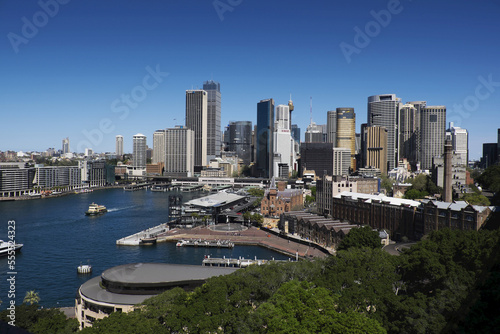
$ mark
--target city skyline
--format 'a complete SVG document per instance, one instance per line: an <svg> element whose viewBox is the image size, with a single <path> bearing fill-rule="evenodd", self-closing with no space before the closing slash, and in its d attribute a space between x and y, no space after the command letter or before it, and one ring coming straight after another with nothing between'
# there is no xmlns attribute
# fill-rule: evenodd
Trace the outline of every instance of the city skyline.
<svg viewBox="0 0 500 334"><path fill-rule="evenodd" d="M500 32L496 19L500 11L500 5L491 1L442 3L398 1L364 1L353 3L288 2L286 6L262 1L244 2L229 6L230 10L217 9L212 2L195 1L179 3L152 2L148 4L92 1L84 3L48 1L36 2L4 1L0 7L1 54L3 98L0 105L4 125L0 134L0 151L44 151L51 147L58 149L63 138L70 137L71 151L83 153L85 148L92 148L94 152L114 152L116 135L124 136L124 152L132 153L132 136L138 132L146 134L151 148L154 131L185 124L185 90L202 89L204 81L213 80L220 83L222 99L221 130L231 121L250 121L256 125L257 115L254 106L262 99L273 98L277 105L287 103L291 93L295 107L291 121L304 131L309 123L309 101L313 97L313 122L326 125L327 112L346 105L356 110L356 133L360 133L360 125L366 122L367 96L394 94L404 102L424 99L430 105L444 105L447 109L446 121L469 131L470 159L480 159L483 143L495 142L498 125L495 121L500 103L500 74L497 57L500 47L492 38ZM191 38L205 31L210 26L213 37ZM467 16L467 24L458 18Z"/></svg>

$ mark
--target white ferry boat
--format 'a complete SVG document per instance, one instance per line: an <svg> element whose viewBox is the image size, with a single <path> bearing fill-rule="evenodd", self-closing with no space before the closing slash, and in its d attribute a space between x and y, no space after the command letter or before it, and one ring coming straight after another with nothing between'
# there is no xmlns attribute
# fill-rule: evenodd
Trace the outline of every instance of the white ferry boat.
<svg viewBox="0 0 500 334"><path fill-rule="evenodd" d="M93 203L89 205L89 207L88 211L85 212L86 215L98 215L107 212L107 210L105 206L103 205L99 205L95 203Z"/></svg>

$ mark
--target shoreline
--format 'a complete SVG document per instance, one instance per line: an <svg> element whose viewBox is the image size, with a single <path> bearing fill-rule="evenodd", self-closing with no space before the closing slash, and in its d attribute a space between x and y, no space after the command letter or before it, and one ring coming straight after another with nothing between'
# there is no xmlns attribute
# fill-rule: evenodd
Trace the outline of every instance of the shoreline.
<svg viewBox="0 0 500 334"><path fill-rule="evenodd" d="M7 197L0 197L0 202L8 202L17 201L32 200L47 199L61 197L71 195L79 195L79 193L74 193L79 189L74 189L76 190L64 192L59 194L44 196L40 195L40 196L33 197L29 196ZM85 188L93 191L122 188L125 187L122 185L114 185L110 186L105 186L90 188Z"/></svg>

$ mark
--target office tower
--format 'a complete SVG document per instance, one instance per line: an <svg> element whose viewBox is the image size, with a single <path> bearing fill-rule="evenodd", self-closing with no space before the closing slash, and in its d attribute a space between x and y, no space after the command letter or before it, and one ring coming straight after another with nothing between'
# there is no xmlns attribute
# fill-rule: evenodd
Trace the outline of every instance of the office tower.
<svg viewBox="0 0 500 334"><path fill-rule="evenodd" d="M194 150L195 136L194 131L186 127L181 126L177 126L174 128L165 129L165 175L180 177L185 176L192 176L194 171Z"/></svg>
<svg viewBox="0 0 500 334"><path fill-rule="evenodd" d="M220 155L221 147L221 100L220 83L210 80L203 83L203 90L207 92L207 159L208 161Z"/></svg>
<svg viewBox="0 0 500 334"><path fill-rule="evenodd" d="M336 110L332 110L327 112L327 142L332 143L335 148L337 146L336 142L337 138L337 112Z"/></svg>
<svg viewBox="0 0 500 334"><path fill-rule="evenodd" d="M116 137L115 152L118 157L123 155L124 154L123 149L124 142L123 141L123 136L121 135L117 135Z"/></svg>
<svg viewBox="0 0 500 334"><path fill-rule="evenodd" d="M324 175L332 175L333 169L333 143L314 143L302 142L300 149L301 163L301 167L300 174L303 174L304 169L309 170L315 170L316 176L321 177Z"/></svg>
<svg viewBox="0 0 500 334"><path fill-rule="evenodd" d="M274 99L267 99L265 100L261 100L257 105L257 122L256 145L256 162L257 176L266 178L270 178L273 174L273 151L274 145L273 141L274 123Z"/></svg>
<svg viewBox="0 0 500 334"><path fill-rule="evenodd" d="M62 154L70 153L70 144L69 137L62 139Z"/></svg>
<svg viewBox="0 0 500 334"><path fill-rule="evenodd" d="M444 152L444 147L446 123L446 106L427 106L422 108L420 116L421 124L421 169L426 170L432 169L432 161L433 157L441 157Z"/></svg>
<svg viewBox="0 0 500 334"><path fill-rule="evenodd" d="M449 131L450 133L453 152L455 155L459 156L460 164L464 166L468 166L468 131L462 128L454 126L453 122L450 122L450 126Z"/></svg>
<svg viewBox="0 0 500 334"><path fill-rule="evenodd" d="M387 144L387 131L384 127L376 126L369 127L364 127L363 132L364 130L365 145L364 150L365 148L364 154L366 161L364 167L371 167L378 168L382 174L387 174L387 156L386 152Z"/></svg>
<svg viewBox="0 0 500 334"><path fill-rule="evenodd" d="M298 143L300 143L300 129L297 124L293 124L291 128L291 130L292 138Z"/></svg>
<svg viewBox="0 0 500 334"><path fill-rule="evenodd" d="M289 105L278 105L276 108L276 119L274 135L273 164L273 177L288 178L290 173L293 169L295 164L295 154L294 149L295 147L293 138L291 137L289 116L290 116Z"/></svg>
<svg viewBox="0 0 500 334"><path fill-rule="evenodd" d="M312 142L321 143L327 142L327 125L319 125L317 124L311 120L311 122L308 126L305 133L305 142L314 143Z"/></svg>
<svg viewBox="0 0 500 334"><path fill-rule="evenodd" d="M146 156L147 152L146 151L147 147L146 142L146 136L140 133L139 133L133 136L133 166L136 167L146 167L146 160L147 162Z"/></svg>
<svg viewBox="0 0 500 334"><path fill-rule="evenodd" d="M498 155L498 147L497 143L483 143L483 153L481 161L482 163L482 168L487 168L495 164L496 163L496 159Z"/></svg>
<svg viewBox="0 0 500 334"><path fill-rule="evenodd" d="M351 165L351 149L342 147L341 148L337 147L338 148L333 148L332 174L333 175L349 175L349 169Z"/></svg>
<svg viewBox="0 0 500 334"><path fill-rule="evenodd" d="M417 155L417 133L419 125L417 127L417 109L411 104L408 103L400 107L399 114L398 126L399 132L399 159L406 158L412 166L416 166L418 158Z"/></svg>
<svg viewBox="0 0 500 334"><path fill-rule="evenodd" d="M406 103L411 105L415 108L414 119L415 117L414 123L415 121L415 141L414 139L416 153L415 151L415 159L416 161L415 166L419 165L420 164L421 154L421 149L422 151L421 145L422 141L421 136L421 110L426 107L426 101L411 101Z"/></svg>
<svg viewBox="0 0 500 334"><path fill-rule="evenodd" d="M351 159L350 166L353 171L356 169L355 150L355 117L354 108L336 108L337 120L337 128L336 147L341 148L348 148L351 152Z"/></svg>
<svg viewBox="0 0 500 334"><path fill-rule="evenodd" d="M165 134L166 130L162 129L158 130L153 133L153 146L152 163L155 164L160 163L164 163L165 161L166 144L165 140L166 140Z"/></svg>
<svg viewBox="0 0 500 334"><path fill-rule="evenodd" d="M359 168L363 168L367 166L366 161L366 140L367 142L366 133L367 123L362 123L360 129L360 137L361 135L360 144L360 155L361 157L359 162L358 160L358 164Z"/></svg>
<svg viewBox="0 0 500 334"><path fill-rule="evenodd" d="M250 165L251 161L252 153L251 154L252 146L252 122L248 121L238 121L236 122L230 122L228 127L227 136L227 143L229 151L236 152L239 159L242 159L244 165Z"/></svg>
<svg viewBox="0 0 500 334"><path fill-rule="evenodd" d="M387 129L388 133L387 156L388 170L394 169L397 165L399 160L398 143L398 114L401 104L401 99L397 98L395 94L386 94L382 95L376 95L368 97L368 126L372 126L376 125L385 127Z"/></svg>
<svg viewBox="0 0 500 334"><path fill-rule="evenodd" d="M186 90L186 127L194 131L195 139L194 162L195 166L203 166L207 164L207 133L208 129L207 100L207 92L203 90Z"/></svg>

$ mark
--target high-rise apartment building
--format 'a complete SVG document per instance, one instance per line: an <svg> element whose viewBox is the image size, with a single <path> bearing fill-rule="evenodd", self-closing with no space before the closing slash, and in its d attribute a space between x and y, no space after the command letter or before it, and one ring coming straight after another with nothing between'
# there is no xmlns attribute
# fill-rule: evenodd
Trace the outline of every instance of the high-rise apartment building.
<svg viewBox="0 0 500 334"><path fill-rule="evenodd" d="M337 110L332 110L327 112L327 142L332 143L335 148L337 146L336 142L337 138Z"/></svg>
<svg viewBox="0 0 500 334"><path fill-rule="evenodd" d="M372 126L376 125L384 127L387 129L388 140L387 149L387 156L388 170L391 170L397 166L399 160L398 141L398 116L400 107L402 104L400 98L397 98L395 94L386 94L382 95L376 95L368 97L368 126Z"/></svg>
<svg viewBox="0 0 500 334"><path fill-rule="evenodd" d="M274 99L267 99L265 100L261 100L257 105L257 122L256 145L256 166L257 176L267 178L273 177L273 151L274 145L273 141L274 125Z"/></svg>
<svg viewBox="0 0 500 334"><path fill-rule="evenodd" d="M444 154L444 149L446 130L446 106L427 106L422 108L420 116L421 124L421 169L426 170L431 170L433 166L433 162L432 161L434 157L440 157Z"/></svg>
<svg viewBox="0 0 500 334"><path fill-rule="evenodd" d="M194 149L194 162L195 166L202 166L207 165L208 161L207 159L208 127L208 107L207 102L208 95L206 91L202 90L186 90L186 127L194 131L195 138Z"/></svg>
<svg viewBox="0 0 500 334"><path fill-rule="evenodd" d="M62 139L62 154L70 153L70 144L69 137Z"/></svg>
<svg viewBox="0 0 500 334"><path fill-rule="evenodd" d="M115 148L115 152L117 156L123 156L124 153L123 148L124 143L123 140L123 136L121 135L117 135L116 138Z"/></svg>
<svg viewBox="0 0 500 334"><path fill-rule="evenodd" d="M167 130L162 129L155 131L153 134L153 147L152 162L153 164L164 163L165 161L166 143L165 131Z"/></svg>
<svg viewBox="0 0 500 334"><path fill-rule="evenodd" d="M146 157L146 151L147 147L146 142L146 136L140 133L139 133L133 136L133 166L136 167L146 167L147 158Z"/></svg>
<svg viewBox="0 0 500 334"><path fill-rule="evenodd" d="M181 126L177 126L174 128L165 129L165 174L178 177L187 176L192 176L194 172L194 150L195 136L194 131L186 127Z"/></svg>
<svg viewBox="0 0 500 334"><path fill-rule="evenodd" d="M371 167L378 168L382 174L387 174L387 156L386 152L387 144L387 131L384 127L376 126L372 126L370 127L366 127L362 130L364 130L365 145L364 143L364 154L366 161L364 167Z"/></svg>
<svg viewBox="0 0 500 334"><path fill-rule="evenodd" d="M252 122L248 121L239 121L235 122L230 122L228 127L226 139L229 151L236 152L239 159L242 159L244 165L250 165L251 161L252 153Z"/></svg>
<svg viewBox="0 0 500 334"><path fill-rule="evenodd" d="M356 169L356 161L355 157L356 153L356 145L355 122L355 115L354 108L336 108L337 120L337 126L336 147L341 148L346 148L351 151L351 155L350 166L353 171Z"/></svg>
<svg viewBox="0 0 500 334"><path fill-rule="evenodd" d="M207 92L207 159L208 161L220 155L221 147L221 100L220 83L210 80L203 83L203 90Z"/></svg>

